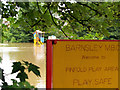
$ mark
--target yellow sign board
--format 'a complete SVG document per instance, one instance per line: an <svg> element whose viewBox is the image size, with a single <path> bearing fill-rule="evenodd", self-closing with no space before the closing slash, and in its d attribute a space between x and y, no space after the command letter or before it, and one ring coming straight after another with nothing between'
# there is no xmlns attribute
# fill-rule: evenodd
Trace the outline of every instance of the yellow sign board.
<svg viewBox="0 0 120 90"><path fill-rule="evenodd" d="M87 41L89 40L83 41L78 41L80 40L73 41L65 40L67 41L62 40L60 41L58 40L53 46L53 75L53 88L118 88L118 69L119 71L118 61L119 57L118 56L120 49L120 45L118 41Z"/></svg>

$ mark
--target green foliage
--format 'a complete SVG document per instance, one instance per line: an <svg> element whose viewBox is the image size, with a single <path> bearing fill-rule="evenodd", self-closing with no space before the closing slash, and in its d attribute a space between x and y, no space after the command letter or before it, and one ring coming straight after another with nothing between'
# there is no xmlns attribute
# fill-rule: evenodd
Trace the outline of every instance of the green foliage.
<svg viewBox="0 0 120 90"><path fill-rule="evenodd" d="M31 84L27 81L25 80L28 79L29 79L27 73L26 75L25 69L29 69L27 70L28 72L32 71L35 75L40 77L40 74L39 67L33 64L28 62L29 61L25 61L21 62L20 61L16 62L13 62L12 68L13 67L11 75L12 74L17 73L16 79L17 78L21 79L20 80L20 82L16 81L18 80L12 79L11 80L13 81L13 85L8 85L6 81L5 83L4 77L5 79L5 76L3 76L3 71L1 68L0 73L1 73L0 76L1 74L0 78L3 82L3 84L2 88L5 90L7 89L8 90L12 90L10 89L15 90L30 90L30 88L35 88L34 86L30 85ZM1 60L2 60L1 56L0 59ZM34 89L36 90L38 89Z"/></svg>
<svg viewBox="0 0 120 90"><path fill-rule="evenodd" d="M32 71L32 72L38 76L40 76L40 73L38 69L40 68L35 65L31 63L30 63L28 67L28 72Z"/></svg>
<svg viewBox="0 0 120 90"><path fill-rule="evenodd" d="M28 42L33 41L33 37L32 33L28 32L30 31L25 31L27 30L20 28L23 30L21 30L18 28L6 28L8 29L4 29L3 34L3 38L4 36L3 42L7 42L5 41L9 42L13 42L11 43L18 42Z"/></svg>
<svg viewBox="0 0 120 90"><path fill-rule="evenodd" d="M22 68L21 63L22 62L14 62L12 68L13 66L12 74L17 72L22 69L21 66ZM22 72L24 70L23 68Z"/></svg>
<svg viewBox="0 0 120 90"><path fill-rule="evenodd" d="M13 83L13 85L7 85L5 86L4 84L3 88L8 90L12 90L10 89L15 90L30 90L30 89L35 87L33 86L31 86L29 82L25 81L26 82L17 82L16 80L12 79ZM36 88L35 90L37 90Z"/></svg>
<svg viewBox="0 0 120 90"><path fill-rule="evenodd" d="M12 37L10 41L11 42L13 43L16 42L16 41L15 37Z"/></svg>
<svg viewBox="0 0 120 90"><path fill-rule="evenodd" d="M28 68L28 72L32 71L35 75L40 77L39 67L33 64L26 61L23 61L23 63L19 62L14 62L12 68L13 66L12 74L18 72L19 72L17 76L17 78L19 78L21 82L27 81L25 80L28 79L28 75L24 72L26 68L27 70Z"/></svg>
<svg viewBox="0 0 120 90"><path fill-rule="evenodd" d="M110 36L111 37L104 37L104 39L113 40L120 40L120 27L114 28L115 27L111 27L109 28L108 28Z"/></svg>
<svg viewBox="0 0 120 90"><path fill-rule="evenodd" d="M2 3L2 10L3 8L2 14L2 18L8 18L10 16L14 17L14 15L15 17L18 12L16 10L16 4L11 2L10 3L9 5L6 5Z"/></svg>
<svg viewBox="0 0 120 90"><path fill-rule="evenodd" d="M35 75L41 77L40 75L39 68L41 68L33 64L26 61L23 61L28 68L28 72L32 71Z"/></svg>
<svg viewBox="0 0 120 90"><path fill-rule="evenodd" d="M28 77L26 73L24 72L20 72L19 74L18 72L17 78L20 78L20 81L22 82L26 81L24 80L29 78Z"/></svg>
<svg viewBox="0 0 120 90"><path fill-rule="evenodd" d="M113 27L116 33L119 30L114 28L119 28L120 19L120 2L79 2L75 3L65 2L43 2L45 3L37 2L7 2L8 6L3 4L3 9L2 7L3 13L3 18L7 18L8 21L10 21L10 26L9 28L4 25L2 26L4 27L3 29L4 35L3 35L5 42L6 40L9 42L31 42L33 41L33 37L32 34L35 30L39 30L47 32L46 37L49 35L55 35L59 38L61 39L65 39L67 36L71 38L71 37L77 39L83 38L86 39L96 39L94 35L95 35L97 32L102 38L97 37L97 39L110 38L111 35L110 28ZM93 35L93 38L87 38L89 37L88 34ZM9 30L7 31L6 31L6 27ZM7 32L11 33L10 34L6 33ZM11 36L14 38L9 38ZM4 5L5 6L7 7L5 9ZM19 10L17 9L14 8L19 8ZM115 37L115 33L111 33L114 34ZM115 38L113 39L117 39L119 38ZM19 15L18 16L18 17L15 16ZM10 5L10 9L9 7Z"/></svg>

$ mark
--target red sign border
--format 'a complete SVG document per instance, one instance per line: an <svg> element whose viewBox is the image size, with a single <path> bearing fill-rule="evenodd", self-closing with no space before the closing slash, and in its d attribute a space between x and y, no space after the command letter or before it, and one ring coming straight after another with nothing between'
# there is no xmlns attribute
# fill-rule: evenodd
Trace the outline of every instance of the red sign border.
<svg viewBox="0 0 120 90"><path fill-rule="evenodd" d="M114 41L115 42L119 42L120 40L65 40L67 39L63 40L57 40L57 39L54 40L50 39L52 40L47 40L46 47L46 86L47 90L51 90L53 88L52 84L53 86L52 79L52 66L53 62L52 64L53 54L53 44L56 44L57 42L58 41L103 41L107 42L110 41L108 42ZM120 90L118 88L115 90Z"/></svg>

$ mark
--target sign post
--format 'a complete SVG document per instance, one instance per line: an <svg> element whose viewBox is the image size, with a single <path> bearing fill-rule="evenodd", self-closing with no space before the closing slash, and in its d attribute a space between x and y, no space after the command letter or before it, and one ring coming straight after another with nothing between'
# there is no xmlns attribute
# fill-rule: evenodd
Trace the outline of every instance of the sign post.
<svg viewBox="0 0 120 90"><path fill-rule="evenodd" d="M119 88L118 79L118 74L119 68L118 61L119 59L120 45L118 40L48 40L47 43L47 88Z"/></svg>

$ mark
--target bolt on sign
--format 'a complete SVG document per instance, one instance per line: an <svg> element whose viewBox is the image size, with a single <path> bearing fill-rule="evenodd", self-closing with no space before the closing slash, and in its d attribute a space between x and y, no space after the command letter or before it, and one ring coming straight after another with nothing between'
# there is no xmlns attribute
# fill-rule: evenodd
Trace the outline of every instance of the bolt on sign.
<svg viewBox="0 0 120 90"><path fill-rule="evenodd" d="M47 40L47 68L46 87L49 88L119 88L118 80L119 72L118 74L119 69L118 60L119 60L120 44L118 40ZM112 89L115 90L117 89Z"/></svg>

